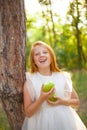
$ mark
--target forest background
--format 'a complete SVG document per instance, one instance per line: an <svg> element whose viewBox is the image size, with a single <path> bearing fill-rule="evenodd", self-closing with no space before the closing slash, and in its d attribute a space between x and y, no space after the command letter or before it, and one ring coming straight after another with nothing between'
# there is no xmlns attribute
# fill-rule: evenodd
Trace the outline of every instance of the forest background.
<svg viewBox="0 0 87 130"><path fill-rule="evenodd" d="M86 101L87 97L87 0L73 0L69 1L68 7L66 13L67 14L63 17L62 18L60 13L53 8L54 4L56 0L37 0L40 10L32 14L26 10L26 32L27 30L26 37L26 69L29 70L29 54L32 43L38 40L44 41L45 42L51 46L53 48L57 58L57 62L59 66L59 68L66 71L66 70L70 72L72 77L73 82L73 86L74 86L80 98L81 103L79 108L77 111L81 118L87 127L87 99ZM8 124L6 116L3 110L2 111L2 106L0 106L0 130L2 130L2 128L6 130L10 130L9 124ZM33 11L34 10L30 11L33 12Z"/></svg>

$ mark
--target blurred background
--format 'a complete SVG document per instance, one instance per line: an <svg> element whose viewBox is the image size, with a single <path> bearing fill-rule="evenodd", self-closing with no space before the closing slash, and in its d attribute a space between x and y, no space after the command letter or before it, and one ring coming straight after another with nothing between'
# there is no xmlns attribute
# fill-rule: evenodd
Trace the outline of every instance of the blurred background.
<svg viewBox="0 0 87 130"><path fill-rule="evenodd" d="M77 111L82 120L87 127L87 0L32 0L34 1L28 0L24 0L25 4L26 20L26 66L27 72L29 69L29 54L31 46L35 41L40 40L45 42L51 46L53 48L57 58L57 62L60 69L70 72L73 83L73 86L77 92L79 96L80 100L80 105ZM1 101L0 102L0 130L10 130L9 124L8 123L7 118L2 108Z"/></svg>

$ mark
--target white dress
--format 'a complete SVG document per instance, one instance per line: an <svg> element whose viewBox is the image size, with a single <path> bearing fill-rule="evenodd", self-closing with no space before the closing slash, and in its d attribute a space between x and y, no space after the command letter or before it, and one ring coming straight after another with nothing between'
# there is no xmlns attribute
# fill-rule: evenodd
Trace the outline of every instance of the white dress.
<svg viewBox="0 0 87 130"><path fill-rule="evenodd" d="M25 117L24 122L22 128L22 130L87 130L87 129L80 118L76 112L72 107L68 106L61 105L57 106L52 106L48 105L46 101L45 101L39 109L33 116L29 117ZM26 76L26 78L29 84L31 84L32 85L28 85L28 89L29 93L31 96L32 100L38 99L38 98L40 94L41 88L43 83L49 81L53 81L55 84L56 91L59 97L64 98L65 98L64 91L66 85L68 87L70 92L72 92L72 82L68 73L64 72L53 72L51 76L46 76L39 74L41 73L29 74L27 71ZM32 86L31 88L29 87Z"/></svg>

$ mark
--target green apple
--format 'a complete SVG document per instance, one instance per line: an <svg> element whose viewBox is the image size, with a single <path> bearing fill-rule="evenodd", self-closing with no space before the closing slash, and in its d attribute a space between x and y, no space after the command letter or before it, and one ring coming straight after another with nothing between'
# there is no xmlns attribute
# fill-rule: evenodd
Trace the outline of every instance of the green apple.
<svg viewBox="0 0 87 130"><path fill-rule="evenodd" d="M53 102L57 101L56 95L57 96L59 95L56 93L54 93L52 97L49 98L49 100Z"/></svg>
<svg viewBox="0 0 87 130"><path fill-rule="evenodd" d="M43 87L43 91L46 92L48 92L56 85L51 81L44 83ZM56 95L57 97L57 93L55 93L52 95L53 96L48 99L53 102L57 101Z"/></svg>
<svg viewBox="0 0 87 130"><path fill-rule="evenodd" d="M51 81L44 83L43 86L43 91L46 92L50 91L54 86L54 83Z"/></svg>

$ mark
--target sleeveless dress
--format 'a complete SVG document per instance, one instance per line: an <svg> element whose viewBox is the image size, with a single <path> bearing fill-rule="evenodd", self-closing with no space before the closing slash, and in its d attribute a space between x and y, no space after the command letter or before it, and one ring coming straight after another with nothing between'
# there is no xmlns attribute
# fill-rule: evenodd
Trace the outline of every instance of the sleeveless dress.
<svg viewBox="0 0 87 130"><path fill-rule="evenodd" d="M22 130L87 130L87 128L85 126L77 113L72 107L68 106L60 105L56 106L52 106L48 105L46 101L41 105L41 107L39 109L33 116L29 117L25 117L24 122L22 128ZM27 71L26 75L26 79L28 82L28 88L27 86L30 95L33 101L38 99L38 98L40 95L41 88L43 83L47 82L48 81L52 81L54 82L56 91L59 97L63 98L67 98L67 94L65 93L65 89L69 90L68 91L68 95L71 94L72 90L72 82L69 73L65 72L53 72L51 76L46 76L42 75L39 73L29 74ZM68 97L69 99L69 96Z"/></svg>

